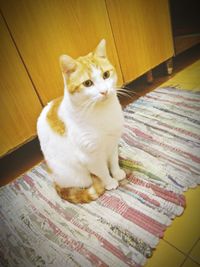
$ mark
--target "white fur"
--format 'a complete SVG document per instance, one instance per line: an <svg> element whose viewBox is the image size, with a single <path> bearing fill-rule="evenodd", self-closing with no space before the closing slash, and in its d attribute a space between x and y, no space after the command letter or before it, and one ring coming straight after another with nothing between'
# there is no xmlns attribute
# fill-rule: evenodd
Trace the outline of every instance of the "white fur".
<svg viewBox="0 0 200 267"><path fill-rule="evenodd" d="M118 180L125 178L125 173L119 168L118 161L118 142L122 132L123 122L122 110L118 100L114 86L116 81L115 77L104 80L97 69L93 69L93 78L94 85L88 88L82 88L80 92L72 94L68 92L65 81L64 97L59 109L59 116L66 126L67 130L66 135L62 136L52 130L49 125L46 119L46 115L52 104L51 102L44 108L38 120L37 129L42 151L49 166L53 172L52 176L56 182L62 187L89 187L92 183L90 175L92 173L101 178L105 186L108 190L118 187ZM107 91L107 96L101 94L106 91Z"/></svg>

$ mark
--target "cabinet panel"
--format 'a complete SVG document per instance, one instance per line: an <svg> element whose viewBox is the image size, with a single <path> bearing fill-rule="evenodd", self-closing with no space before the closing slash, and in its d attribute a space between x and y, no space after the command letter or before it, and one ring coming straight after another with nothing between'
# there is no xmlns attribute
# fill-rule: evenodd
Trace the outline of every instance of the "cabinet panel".
<svg viewBox="0 0 200 267"><path fill-rule="evenodd" d="M71 0L65 1L33 0L21 0L14 3L12 0L1 0L1 9L10 29L25 63L41 98L44 103L64 93L63 92L63 83L58 61L59 56L66 53L76 58L76 57L87 54L95 48L99 41L103 38L107 39L108 55L111 61L116 67L118 74L120 84L122 79L117 55L106 8L105 0L97 0L93 1L89 0Z"/></svg>
<svg viewBox="0 0 200 267"><path fill-rule="evenodd" d="M40 112L42 107L27 74L7 29L1 16L0 17L0 34L1 38L0 47L0 113L0 156L1 156L33 136L36 135L36 120Z"/></svg>
<svg viewBox="0 0 200 267"><path fill-rule="evenodd" d="M162 62L173 56L174 52L173 47L168 2L167 0L153 0L149 1L141 0L114 0L106 0L107 7L118 52L118 54L125 82L131 81Z"/></svg>

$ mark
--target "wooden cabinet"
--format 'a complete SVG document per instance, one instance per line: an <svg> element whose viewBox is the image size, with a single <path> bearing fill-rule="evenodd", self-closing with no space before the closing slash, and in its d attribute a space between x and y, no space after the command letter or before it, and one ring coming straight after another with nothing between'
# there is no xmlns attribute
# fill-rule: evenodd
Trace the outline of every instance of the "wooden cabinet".
<svg viewBox="0 0 200 267"><path fill-rule="evenodd" d="M168 0L151 0L147 1L143 0L106 0L108 12L118 53L120 63L124 79L126 83L134 79L163 62L172 57L174 53L170 21L170 15L169 11Z"/></svg>
<svg viewBox="0 0 200 267"><path fill-rule="evenodd" d="M119 79L119 84L126 83L133 80L174 55L168 4L167 0L93 0L22 0L18 1L8 0L0 0L0 9L3 17L0 21L1 38L0 47L1 74L0 85L0 120L1 124L0 135L1 140L0 147L0 156L28 140L36 134L36 120L43 105L52 99L63 94L63 82L58 59L61 54L67 54L75 58L93 51L102 38L106 39L108 56L116 68Z"/></svg>
<svg viewBox="0 0 200 267"><path fill-rule="evenodd" d="M43 104L56 97L63 94L63 83L58 60L59 56L66 53L75 58L93 51L101 39L105 38L107 42L108 55L111 61L115 66L117 70L119 78L119 82L122 83L121 73L115 46L107 13L105 1L101 0L97 0L93 1L89 0L69 0L65 1L39 0L22 0L18 1L13 5L13 0L7 0L1 2L1 8L17 46L40 96Z"/></svg>
<svg viewBox="0 0 200 267"><path fill-rule="evenodd" d="M0 34L1 38L0 45L0 112L0 156L6 153L36 135L35 123L42 107L36 93L35 92L24 66L19 56L3 20L0 15Z"/></svg>

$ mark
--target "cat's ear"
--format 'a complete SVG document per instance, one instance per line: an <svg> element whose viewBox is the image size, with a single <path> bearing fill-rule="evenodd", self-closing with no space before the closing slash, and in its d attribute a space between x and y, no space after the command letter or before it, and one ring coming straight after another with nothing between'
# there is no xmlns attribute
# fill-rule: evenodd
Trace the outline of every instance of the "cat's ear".
<svg viewBox="0 0 200 267"><path fill-rule="evenodd" d="M98 45L95 50L95 54L99 57L105 58L107 57L106 48L106 43L105 39L102 39Z"/></svg>
<svg viewBox="0 0 200 267"><path fill-rule="evenodd" d="M67 74L68 75L76 70L77 65L75 60L69 56L67 55L61 55L59 59L60 62L61 72L62 70L63 74Z"/></svg>

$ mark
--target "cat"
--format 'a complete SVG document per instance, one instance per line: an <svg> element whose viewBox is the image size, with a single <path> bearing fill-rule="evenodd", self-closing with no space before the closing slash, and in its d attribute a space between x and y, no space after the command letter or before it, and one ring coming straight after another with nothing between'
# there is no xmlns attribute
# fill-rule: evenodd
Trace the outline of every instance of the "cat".
<svg viewBox="0 0 200 267"><path fill-rule="evenodd" d="M122 109L117 96L116 83L117 85L117 75L115 69L108 60L106 50L106 43L104 38L98 45L94 51L84 56L74 59L67 55L60 56L60 65L64 82L64 96L52 101L45 106L40 115L37 122L37 131L40 144L44 157L53 177L56 190L60 197L73 203L87 203L98 198L107 190L117 189L120 180L124 179L126 175L124 171L119 167L118 158L118 143L122 133L124 120Z"/></svg>

